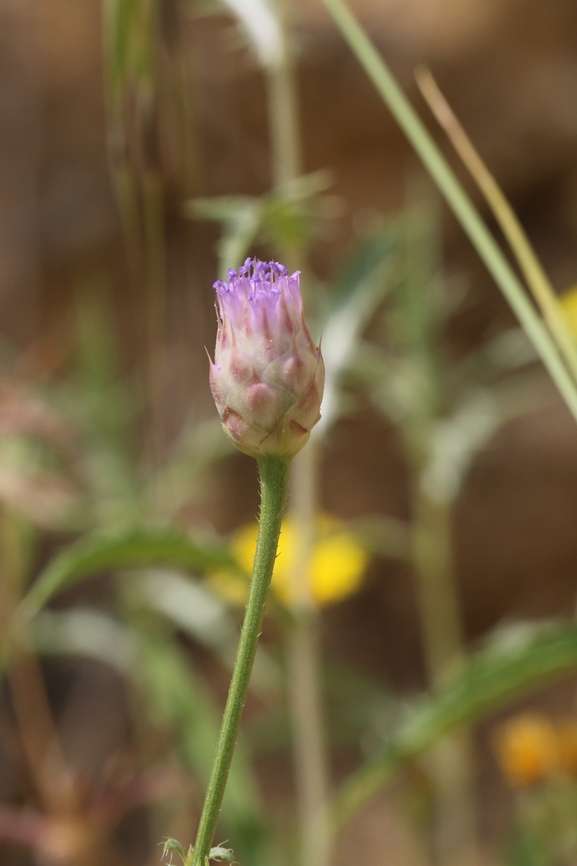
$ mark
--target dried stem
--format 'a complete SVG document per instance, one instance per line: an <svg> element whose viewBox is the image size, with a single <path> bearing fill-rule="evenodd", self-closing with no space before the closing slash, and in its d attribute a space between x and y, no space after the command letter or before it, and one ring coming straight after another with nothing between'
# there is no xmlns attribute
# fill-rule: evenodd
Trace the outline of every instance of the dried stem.
<svg viewBox="0 0 577 866"><path fill-rule="evenodd" d="M446 132L450 140L484 196L500 226L517 260L535 300L543 315L555 340L562 351L573 377L577 380L577 346L560 307L554 290L528 239L527 235L508 201L493 176L489 171L446 100L428 69L420 68L414 73L417 83L438 122Z"/></svg>

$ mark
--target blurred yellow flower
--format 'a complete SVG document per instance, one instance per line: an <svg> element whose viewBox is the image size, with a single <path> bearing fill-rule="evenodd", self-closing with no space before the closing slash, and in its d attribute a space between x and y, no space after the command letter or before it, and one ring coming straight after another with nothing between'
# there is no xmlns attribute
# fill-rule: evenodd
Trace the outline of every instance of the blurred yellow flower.
<svg viewBox="0 0 577 866"><path fill-rule="evenodd" d="M560 769L570 776L577 777L577 722L571 720L567 720L559 724L557 728L558 750L558 763Z"/></svg>
<svg viewBox="0 0 577 866"><path fill-rule="evenodd" d="M521 787L531 785L544 780L557 769L559 754L557 732L553 724L544 716L537 713L525 713L508 721L498 729L495 744L497 756L501 769L510 784Z"/></svg>
<svg viewBox="0 0 577 866"><path fill-rule="evenodd" d="M577 339L577 285L567 291L559 298L560 304L569 322L571 330Z"/></svg>
<svg viewBox="0 0 577 866"><path fill-rule="evenodd" d="M310 565L310 592L313 603L319 607L337 602L353 594L361 585L369 556L352 534L344 529L339 521L323 514L317 521L317 533ZM291 607L299 597L298 587L293 586L293 578L297 543L296 530L290 518L283 520L278 552L272 582L272 588L279 600ZM242 568L251 573L258 528L257 523L244 526L234 535L232 546L233 552ZM246 601L247 583L229 573L220 572L212 577L211 582L217 592L235 602Z"/></svg>

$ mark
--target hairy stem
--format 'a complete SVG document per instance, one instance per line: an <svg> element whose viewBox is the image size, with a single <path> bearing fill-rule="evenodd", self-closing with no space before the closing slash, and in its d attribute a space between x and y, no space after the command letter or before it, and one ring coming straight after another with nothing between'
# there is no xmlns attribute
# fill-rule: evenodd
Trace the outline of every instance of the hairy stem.
<svg viewBox="0 0 577 866"><path fill-rule="evenodd" d="M262 622L267 593L273 571L282 519L287 498L290 460L283 458L262 458L259 462L261 486L261 506L259 531L248 599L238 649L222 723L215 757L198 830L194 851L192 866L204 866L209 853L214 835L235 746Z"/></svg>

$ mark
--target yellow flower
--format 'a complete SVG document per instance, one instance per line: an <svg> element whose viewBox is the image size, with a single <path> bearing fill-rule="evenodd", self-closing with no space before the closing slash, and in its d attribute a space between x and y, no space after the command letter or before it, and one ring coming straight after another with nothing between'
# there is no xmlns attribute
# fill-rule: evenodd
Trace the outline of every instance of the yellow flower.
<svg viewBox="0 0 577 866"><path fill-rule="evenodd" d="M577 338L577 285L567 291L559 298L560 304L568 320L570 328L574 336Z"/></svg>
<svg viewBox="0 0 577 866"><path fill-rule="evenodd" d="M361 584L369 556L352 534L342 528L342 524L334 518L323 515L317 519L317 534L310 565L310 595L316 606L320 607L342 600L357 591ZM299 597L299 588L293 585L296 547L296 530L290 518L286 518L283 522L278 551L272 582L272 588L279 600L291 607ZM244 570L251 573L258 528L256 523L241 528L233 538L233 552ZM220 573L213 576L211 582L216 591L237 603L246 600L247 587L245 582L227 573Z"/></svg>
<svg viewBox="0 0 577 866"><path fill-rule="evenodd" d="M557 732L554 726L546 717L536 713L525 713L514 718L502 725L498 730L495 743L497 755L501 769L510 784L521 787L535 784L549 777L557 768L559 754Z"/></svg>

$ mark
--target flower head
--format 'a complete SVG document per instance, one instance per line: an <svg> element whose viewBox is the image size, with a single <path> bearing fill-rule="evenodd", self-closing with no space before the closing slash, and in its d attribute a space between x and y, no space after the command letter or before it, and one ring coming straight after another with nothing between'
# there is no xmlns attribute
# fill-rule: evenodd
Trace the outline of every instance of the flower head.
<svg viewBox="0 0 577 866"><path fill-rule="evenodd" d="M302 448L319 418L324 380L324 367L319 347L315 346L304 319L298 272L289 277L285 267L277 263L247 259L237 272L230 269L227 280L214 283L218 301L218 328L214 363L211 362L210 379L211 388L224 429L240 450L253 456L292 456Z"/></svg>

